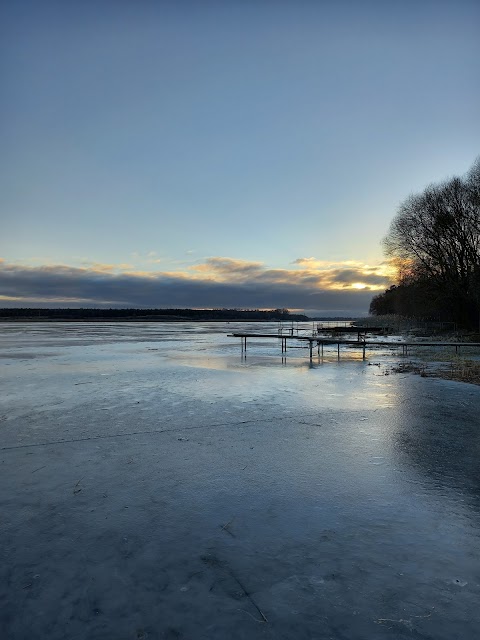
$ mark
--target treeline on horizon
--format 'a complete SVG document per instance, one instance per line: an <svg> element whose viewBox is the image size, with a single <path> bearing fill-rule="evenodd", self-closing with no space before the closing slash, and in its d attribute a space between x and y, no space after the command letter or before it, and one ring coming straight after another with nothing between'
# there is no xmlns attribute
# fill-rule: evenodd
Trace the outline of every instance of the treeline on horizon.
<svg viewBox="0 0 480 640"><path fill-rule="evenodd" d="M370 313L376 315L395 314L422 320L452 322L465 329L480 331L480 156L465 177L454 177L441 183L429 185L423 192L409 196L401 205L384 240L385 253L396 267L398 272L397 283L372 299Z"/></svg>
<svg viewBox="0 0 480 640"><path fill-rule="evenodd" d="M302 321L311 320L306 315L290 313L288 309L263 310L213 309L140 309L126 308L120 309L111 308L107 309L101 308L4 308L0 310L0 319L17 319L88 320L102 319L155 320L260 320L264 321L277 320Z"/></svg>

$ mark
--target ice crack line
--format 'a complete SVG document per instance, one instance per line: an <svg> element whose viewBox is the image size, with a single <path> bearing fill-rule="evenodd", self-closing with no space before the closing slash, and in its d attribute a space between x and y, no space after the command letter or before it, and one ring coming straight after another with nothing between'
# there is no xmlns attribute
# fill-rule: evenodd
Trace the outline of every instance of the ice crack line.
<svg viewBox="0 0 480 640"><path fill-rule="evenodd" d="M265 418L223 423L197 425L186 427L177 426L170 428L134 431L123 433L109 434L88 436L81 438L77 438L58 440L53 440L40 443L31 443L0 447L0 451L4 451L45 446L83 442L89 441L127 437L138 435L151 435L167 433L178 431L185 431L206 429L211 428L234 427L244 425L251 425L263 423L268 423L285 420L291 420L301 424L302 420L312 417L319 417L319 412L295 416L291 415L277 416L270 418ZM353 411L338 411L330 413L326 415L345 413L356 413ZM321 416L326 417L324 412Z"/></svg>

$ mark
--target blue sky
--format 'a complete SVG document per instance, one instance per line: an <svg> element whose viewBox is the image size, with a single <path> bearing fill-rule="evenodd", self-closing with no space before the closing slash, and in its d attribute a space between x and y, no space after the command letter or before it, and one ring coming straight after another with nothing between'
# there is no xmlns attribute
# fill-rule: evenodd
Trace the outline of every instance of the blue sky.
<svg viewBox="0 0 480 640"><path fill-rule="evenodd" d="M21 2L2 4L1 25L2 101L0 105L2 148L0 173L1 259L0 293L6 305L115 305L176 306L172 291L185 287L184 306L262 306L261 292L276 306L298 307L325 312L364 312L373 293L388 284L389 271L384 263L380 243L401 200L429 183L466 172L479 153L480 123L479 115L480 5L476 2L247 1ZM222 296L213 295L206 284L221 285ZM71 292L72 274L80 281L75 296Z"/></svg>

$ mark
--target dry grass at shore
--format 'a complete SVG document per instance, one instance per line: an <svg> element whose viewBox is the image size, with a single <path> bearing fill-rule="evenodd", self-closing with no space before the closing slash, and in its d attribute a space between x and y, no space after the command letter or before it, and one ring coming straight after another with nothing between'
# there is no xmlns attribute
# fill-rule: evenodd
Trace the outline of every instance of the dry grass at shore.
<svg viewBox="0 0 480 640"><path fill-rule="evenodd" d="M424 377L434 377L480 385L480 362L475 360L457 359L449 363L439 363L435 366L427 363L410 362L402 363L392 368L392 373L415 373Z"/></svg>
<svg viewBox="0 0 480 640"><path fill-rule="evenodd" d="M469 360L464 360L457 362L452 362L450 366L444 369L439 369L437 373L437 377L480 385L480 362Z"/></svg>

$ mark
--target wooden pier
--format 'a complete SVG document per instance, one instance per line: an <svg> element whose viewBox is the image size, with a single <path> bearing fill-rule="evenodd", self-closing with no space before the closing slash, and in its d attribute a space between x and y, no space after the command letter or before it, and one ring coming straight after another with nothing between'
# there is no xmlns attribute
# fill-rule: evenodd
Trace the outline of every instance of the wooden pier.
<svg viewBox="0 0 480 640"><path fill-rule="evenodd" d="M421 341L410 342L400 341L353 340L336 338L328 338L316 336L289 335L275 334L240 333L232 333L228 337L240 337L242 350L246 355L247 345L247 339L253 339L258 338L265 339L275 339L281 341L281 351L283 355L287 350L287 341L292 340L308 342L309 354L311 360L313 357L313 351L315 344L319 356L323 357L324 353L324 346L331 345L336 345L338 358L340 358L340 345L356 346L362 348L363 360L366 356L366 349L369 347L402 347L402 355L407 356L409 348L418 347L454 347L457 354L459 353L461 348L474 347L480 348L480 343L466 342L447 342L431 341L427 342Z"/></svg>
<svg viewBox="0 0 480 640"><path fill-rule="evenodd" d="M357 334L357 339L359 342L362 338L365 338L366 334L385 334L389 332L389 327L369 327L353 326L343 327L339 326L331 327L321 327L319 324L317 327L317 334L328 334L332 335L347 334Z"/></svg>

